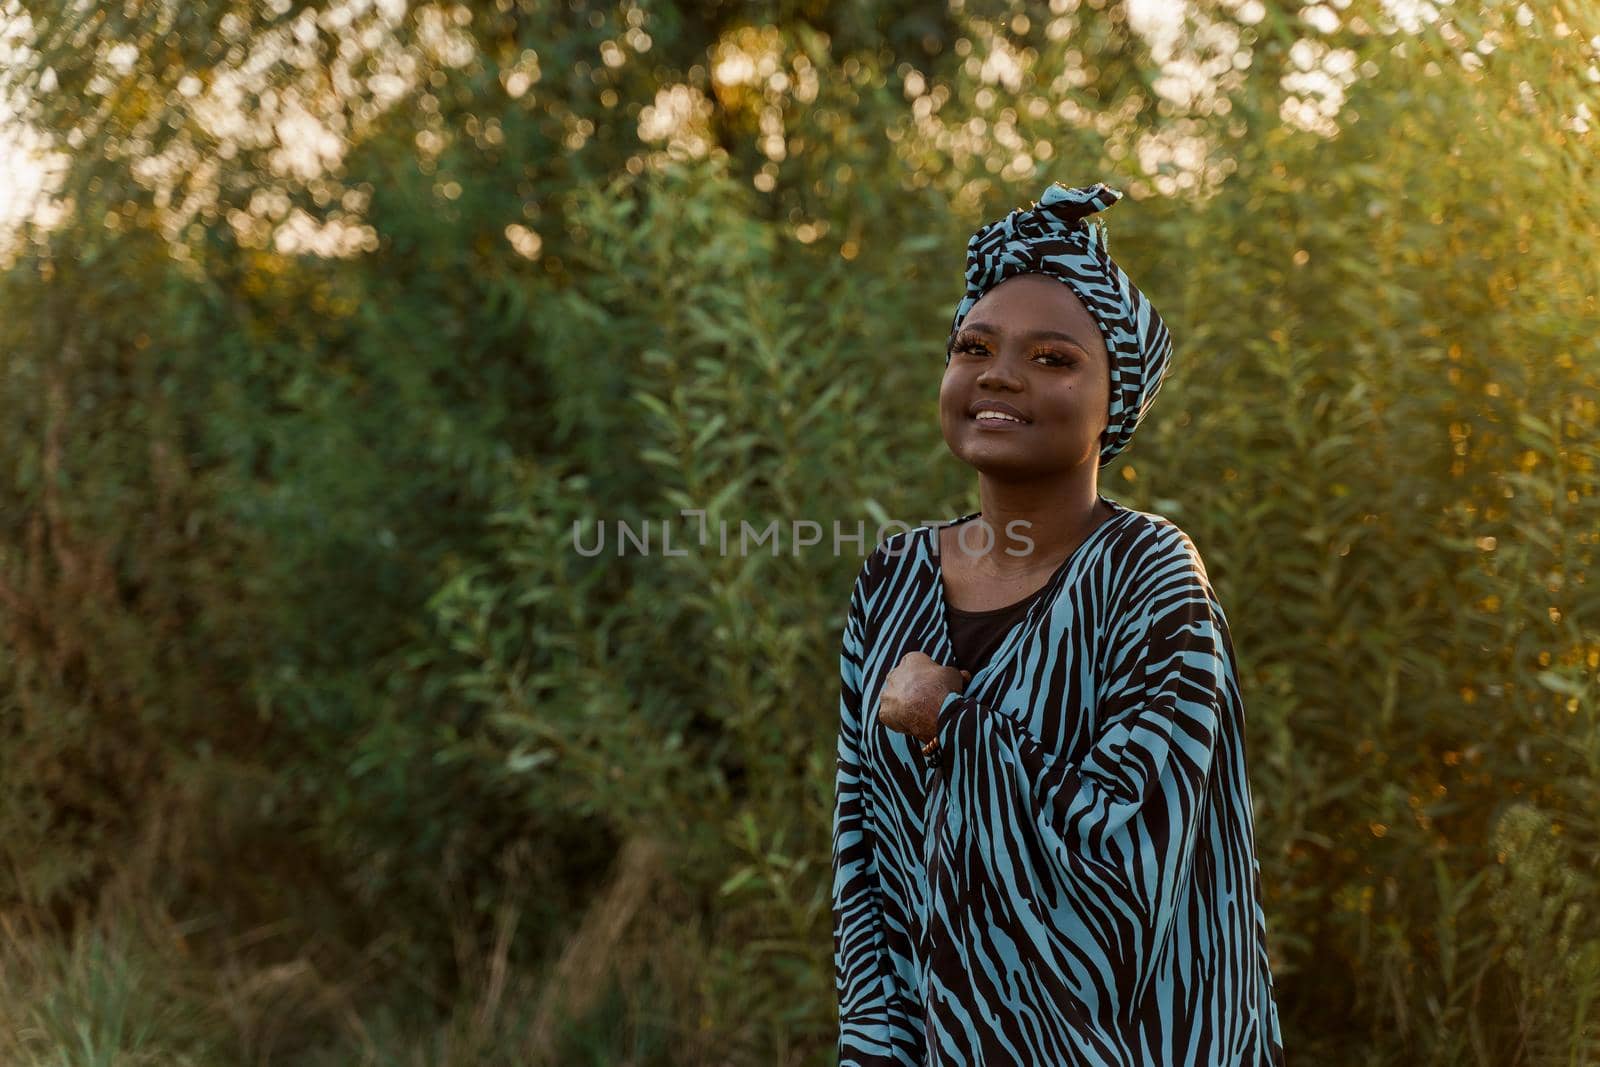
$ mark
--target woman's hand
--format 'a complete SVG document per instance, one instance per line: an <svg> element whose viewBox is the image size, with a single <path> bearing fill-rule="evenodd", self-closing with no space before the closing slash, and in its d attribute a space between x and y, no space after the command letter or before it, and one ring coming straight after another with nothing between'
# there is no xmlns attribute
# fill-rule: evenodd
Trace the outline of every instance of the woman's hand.
<svg viewBox="0 0 1600 1067"><path fill-rule="evenodd" d="M889 729L908 734L925 743L937 734L939 708L949 692L961 692L970 678L970 672L938 664L921 651L907 653L885 679L879 702L879 720Z"/></svg>

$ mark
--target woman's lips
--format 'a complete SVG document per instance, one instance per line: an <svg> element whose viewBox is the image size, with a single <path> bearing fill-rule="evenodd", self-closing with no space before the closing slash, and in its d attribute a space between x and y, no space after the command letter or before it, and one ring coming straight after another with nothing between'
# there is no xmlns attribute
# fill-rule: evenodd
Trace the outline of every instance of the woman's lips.
<svg viewBox="0 0 1600 1067"><path fill-rule="evenodd" d="M971 421L975 423L979 429L1004 431L1011 430L1019 430L1027 426L1027 423L1013 418L1006 418L980 415L971 417Z"/></svg>

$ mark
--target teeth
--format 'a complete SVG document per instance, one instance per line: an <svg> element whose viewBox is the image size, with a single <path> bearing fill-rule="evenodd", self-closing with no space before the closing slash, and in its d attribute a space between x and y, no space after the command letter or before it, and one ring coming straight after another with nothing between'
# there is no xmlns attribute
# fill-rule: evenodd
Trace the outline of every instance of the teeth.
<svg viewBox="0 0 1600 1067"><path fill-rule="evenodd" d="M1022 420L1001 412L991 410L979 411L976 416L977 420L996 421L1001 420L1015 422L1021 422Z"/></svg>

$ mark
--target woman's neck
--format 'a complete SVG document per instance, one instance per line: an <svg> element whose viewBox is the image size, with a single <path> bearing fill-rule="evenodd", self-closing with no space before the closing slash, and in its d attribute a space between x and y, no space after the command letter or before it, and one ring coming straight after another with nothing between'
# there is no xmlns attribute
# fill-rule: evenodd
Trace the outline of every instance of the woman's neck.
<svg viewBox="0 0 1600 1067"><path fill-rule="evenodd" d="M1053 569L1103 521L1110 508L1100 502L1096 481L1097 471L1090 470L1086 479L1080 471L1051 484L1002 482L980 473L979 490L982 517L994 533L988 550L971 556L975 570L997 576L1014 576L1044 569Z"/></svg>

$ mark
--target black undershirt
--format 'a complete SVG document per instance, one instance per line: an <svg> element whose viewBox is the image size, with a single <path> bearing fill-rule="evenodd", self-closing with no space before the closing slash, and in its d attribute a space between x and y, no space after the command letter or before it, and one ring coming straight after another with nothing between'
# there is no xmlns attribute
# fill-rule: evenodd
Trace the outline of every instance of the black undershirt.
<svg viewBox="0 0 1600 1067"><path fill-rule="evenodd" d="M1008 632L1024 617L1031 606L1049 585L1048 581L1043 587L1022 600L999 608L982 611L968 611L947 605L947 622L957 667L974 672L980 669L1002 642Z"/></svg>

